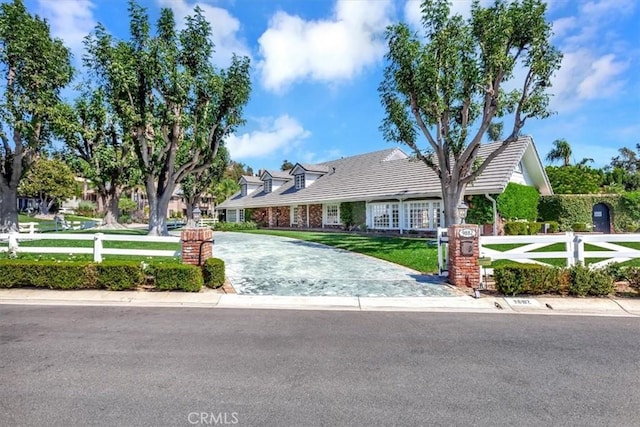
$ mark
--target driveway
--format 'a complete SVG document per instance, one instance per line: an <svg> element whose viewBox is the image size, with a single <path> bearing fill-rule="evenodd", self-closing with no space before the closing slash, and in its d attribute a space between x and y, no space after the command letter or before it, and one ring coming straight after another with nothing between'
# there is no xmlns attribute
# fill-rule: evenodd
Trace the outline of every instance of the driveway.
<svg viewBox="0 0 640 427"><path fill-rule="evenodd" d="M438 277L430 275L422 275L411 269L363 255L331 247L284 237L227 232L215 232L214 256L225 260L227 276L239 294L303 296L378 296L382 297L417 296L456 296L453 290Z"/></svg>

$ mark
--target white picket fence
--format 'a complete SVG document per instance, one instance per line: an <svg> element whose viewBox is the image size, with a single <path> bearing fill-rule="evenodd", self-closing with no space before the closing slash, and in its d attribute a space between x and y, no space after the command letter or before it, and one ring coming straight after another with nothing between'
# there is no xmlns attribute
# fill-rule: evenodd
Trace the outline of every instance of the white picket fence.
<svg viewBox="0 0 640 427"><path fill-rule="evenodd" d="M540 260L549 259L566 259L566 266L572 266L578 263L586 264L586 259L604 259L600 261L589 263L589 268L598 268L614 262L622 262L634 259L640 258L640 250L632 249L619 243L640 243L640 234L576 234L570 232L562 234L551 234L527 236L479 236L479 251L480 257L489 258L493 261L504 259L522 263L530 263L550 265ZM438 251L439 273L442 277L447 275L447 264L448 240L445 229L438 229ZM562 244L563 250L548 252L533 252L539 249L558 243ZM516 244L521 246L506 250L488 248L487 245L501 245L504 244ZM585 250L586 243L603 250ZM486 273L491 274L493 269L487 268Z"/></svg>
<svg viewBox="0 0 640 427"><path fill-rule="evenodd" d="M149 243L180 243L180 236L139 236L97 233L93 234L59 234L53 233L41 234L27 233L12 233L0 234L0 242L4 241L8 242L8 246L0 246L0 252L33 253L84 254L93 254L93 262L102 262L104 255L115 255L161 257L176 257L181 256L181 250L162 250L103 248L103 241L110 241L140 242ZM20 246L20 242L36 240L62 240L93 241L93 247L70 247Z"/></svg>

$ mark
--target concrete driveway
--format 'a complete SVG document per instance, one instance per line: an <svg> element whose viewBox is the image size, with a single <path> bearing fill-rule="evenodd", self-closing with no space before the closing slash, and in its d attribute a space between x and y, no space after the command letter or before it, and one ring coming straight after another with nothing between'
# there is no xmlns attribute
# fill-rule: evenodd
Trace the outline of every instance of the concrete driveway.
<svg viewBox="0 0 640 427"><path fill-rule="evenodd" d="M322 245L283 237L229 232L215 232L214 256L225 260L227 276L239 294L259 295L316 296L378 296L382 297L419 296L456 296L453 290L436 276L422 275L413 270L381 260L335 248Z"/></svg>

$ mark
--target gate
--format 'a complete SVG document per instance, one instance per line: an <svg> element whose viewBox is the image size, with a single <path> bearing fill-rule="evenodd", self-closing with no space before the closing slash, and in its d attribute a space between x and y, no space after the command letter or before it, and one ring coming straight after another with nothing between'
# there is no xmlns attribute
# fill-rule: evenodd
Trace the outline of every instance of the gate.
<svg viewBox="0 0 640 427"><path fill-rule="evenodd" d="M438 270L439 276L448 276L448 239L447 228L438 228L437 231Z"/></svg>

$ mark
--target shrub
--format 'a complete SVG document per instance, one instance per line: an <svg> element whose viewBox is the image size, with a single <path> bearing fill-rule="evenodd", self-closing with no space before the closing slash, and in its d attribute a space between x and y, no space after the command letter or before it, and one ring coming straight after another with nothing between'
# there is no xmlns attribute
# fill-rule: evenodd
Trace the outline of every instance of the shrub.
<svg viewBox="0 0 640 427"><path fill-rule="evenodd" d="M572 228L571 226L572 231L577 232L586 232L590 231L590 230L589 226L586 223L579 222L572 224Z"/></svg>
<svg viewBox="0 0 640 427"><path fill-rule="evenodd" d="M548 224L547 232L550 233L557 233L559 230L559 225L557 221L546 221L546 224Z"/></svg>
<svg viewBox="0 0 640 427"><path fill-rule="evenodd" d="M627 279L630 287L634 289L640 293L640 267L629 267L626 273L627 275Z"/></svg>
<svg viewBox="0 0 640 427"><path fill-rule="evenodd" d="M128 261L105 261L96 265L97 275L97 287L116 291L119 290L133 289L143 284L145 279L144 272L142 265L136 262Z"/></svg>
<svg viewBox="0 0 640 427"><path fill-rule="evenodd" d="M528 226L527 222L519 221L514 221L512 222L506 222L504 225L505 235L528 235Z"/></svg>
<svg viewBox="0 0 640 427"><path fill-rule="evenodd" d="M0 263L0 287L7 288L18 286L24 286L47 287L51 289L72 289L97 288L97 274L95 268L95 264L87 262L68 262L44 261L22 260L2 260Z"/></svg>
<svg viewBox="0 0 640 427"><path fill-rule="evenodd" d="M257 223L250 221L237 223L223 222L218 222L213 226L214 230L221 231L235 231L250 230L257 229Z"/></svg>
<svg viewBox="0 0 640 427"><path fill-rule="evenodd" d="M622 281L627 280L630 272L632 268L624 266L618 262L614 262L606 265L605 269L608 274L616 281Z"/></svg>
<svg viewBox="0 0 640 427"><path fill-rule="evenodd" d="M525 219L533 222L538 216L538 212L539 194L537 189L530 186L513 183L512 182L507 185L504 192L497 197L497 207L498 211L503 218L510 219Z"/></svg>
<svg viewBox="0 0 640 427"><path fill-rule="evenodd" d="M543 223L537 222L529 222L528 225L528 234L533 235L535 235L541 232L543 225Z"/></svg>
<svg viewBox="0 0 640 427"><path fill-rule="evenodd" d="M85 200L81 201L80 201L78 206L76 210L75 210L77 215L90 217L94 217L97 209L97 205L93 202L89 201L83 201Z"/></svg>
<svg viewBox="0 0 640 427"><path fill-rule="evenodd" d="M560 293L566 292L566 284L567 282L566 273L561 269L546 266L531 264L524 264L520 265L512 265L499 267L494 270L494 277L497 290L506 295L529 294Z"/></svg>
<svg viewBox="0 0 640 427"><path fill-rule="evenodd" d="M590 287L587 294L594 296L606 296L614 292L615 289L613 277L607 273L605 269L600 269L591 271Z"/></svg>
<svg viewBox="0 0 640 427"><path fill-rule="evenodd" d="M181 290L189 292L196 292L200 291L203 284L203 277L201 269L196 266L181 264L155 264L152 269L154 276L156 290Z"/></svg>
<svg viewBox="0 0 640 427"><path fill-rule="evenodd" d="M217 288L221 287L224 283L225 279L225 264L223 260L216 258L210 258L206 260L202 270L203 274L204 283L206 287L213 288Z"/></svg>
<svg viewBox="0 0 640 427"><path fill-rule="evenodd" d="M571 280L569 286L569 293L572 295L581 296L585 296L588 294L590 287L590 282L591 272L589 268L581 264L579 264L570 268L570 274Z"/></svg>

